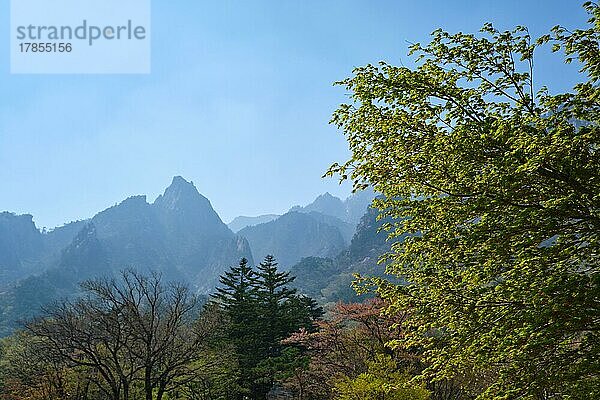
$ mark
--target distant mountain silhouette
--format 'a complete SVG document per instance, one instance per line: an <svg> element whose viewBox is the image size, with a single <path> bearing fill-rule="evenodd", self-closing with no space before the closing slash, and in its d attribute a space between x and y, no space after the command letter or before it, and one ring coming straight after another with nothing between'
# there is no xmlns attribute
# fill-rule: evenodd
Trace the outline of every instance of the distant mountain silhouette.
<svg viewBox="0 0 600 400"><path fill-rule="evenodd" d="M345 201L328 193L319 196L311 203L303 207L299 206L292 207L289 211L301 212L305 213L316 212L326 215L332 216L352 225L354 229L360 221L361 217L367 212L367 208L371 205L372 201L376 196L371 188L352 194Z"/></svg>
<svg viewBox="0 0 600 400"><path fill-rule="evenodd" d="M36 228L31 215L17 215L3 211L0 215L0 288L8 286L18 280L33 274L41 273L50 265L57 261L60 256L60 251L68 245L85 224L83 221L70 223L47 232L41 232Z"/></svg>
<svg viewBox="0 0 600 400"><path fill-rule="evenodd" d="M249 226L253 226L269 222L281 216L277 214L265 214L267 215L262 215L254 217L243 216L239 216L233 219L227 226L234 232L238 232L242 229Z"/></svg>
<svg viewBox="0 0 600 400"><path fill-rule="evenodd" d="M333 216L342 220L346 220L346 212L344 202L339 198L334 196L327 192L319 196L311 203L304 207L295 206L291 211L304 212L318 212L327 215Z"/></svg>
<svg viewBox="0 0 600 400"><path fill-rule="evenodd" d="M35 226L31 215L22 215L18 216L8 212L0 213L0 286L20 278L36 270L44 251L44 245L42 236Z"/></svg>
<svg viewBox="0 0 600 400"><path fill-rule="evenodd" d="M248 240L254 256L258 259L268 254L276 256L283 267L289 267L305 257L335 257L349 245L361 216L366 212L375 195L371 189L351 195L345 201L328 193L320 195L311 203L303 207L299 206L292 207L289 212L282 216L270 215L255 217L239 217L233 220L229 225L232 229L240 227L238 234Z"/></svg>
<svg viewBox="0 0 600 400"><path fill-rule="evenodd" d="M247 239L254 255L258 259L270 254L275 256L283 268L288 268L304 257L311 256L333 257L345 248L346 243L340 229L326 219L334 218L317 213L304 213L291 211L270 222L244 228L237 233ZM340 224L344 223L338 220Z"/></svg>

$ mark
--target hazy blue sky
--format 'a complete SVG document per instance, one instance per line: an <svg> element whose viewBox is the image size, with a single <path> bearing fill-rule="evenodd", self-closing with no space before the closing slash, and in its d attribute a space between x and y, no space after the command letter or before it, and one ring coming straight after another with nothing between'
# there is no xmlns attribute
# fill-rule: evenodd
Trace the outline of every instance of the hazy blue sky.
<svg viewBox="0 0 600 400"><path fill-rule="evenodd" d="M576 0L414 1L280 1L153 1L152 75L29 76L9 75L9 0L0 2L0 162L0 210L33 214L39 227L59 225L70 220L85 218L133 194L147 194L151 201L170 183L171 177L178 174L194 181L200 192L208 197L225 222L236 216L285 211L292 205L307 203L325 190L344 197L350 188L338 186L337 181L319 178L331 163L347 158L347 148L342 134L328 124L331 113L345 98L344 90L331 83L349 75L353 67L380 60L411 65L407 52L407 42L426 41L429 33L439 27L452 31L475 31L487 20L504 30L519 24L528 25L533 33L544 32L556 24L581 28L587 17ZM541 55L537 65L538 81L546 83L555 91L568 89L577 77L573 70L560 65L557 58Z"/></svg>

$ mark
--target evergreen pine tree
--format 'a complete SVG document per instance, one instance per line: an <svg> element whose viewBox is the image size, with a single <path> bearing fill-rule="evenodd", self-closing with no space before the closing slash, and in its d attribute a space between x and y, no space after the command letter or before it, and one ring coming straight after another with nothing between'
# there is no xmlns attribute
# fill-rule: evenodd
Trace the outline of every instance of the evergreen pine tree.
<svg viewBox="0 0 600 400"><path fill-rule="evenodd" d="M267 255L257 268L256 280L257 284L257 293L259 301L259 306L261 310L261 325L263 326L264 342L267 357L274 357L279 355L280 346L280 341L289 336L296 328L292 318L286 311L290 302L296 297L296 289L290 289L288 285L296 279L290 276L289 272L281 272L277 269L278 264L272 255Z"/></svg>
<svg viewBox="0 0 600 400"><path fill-rule="evenodd" d="M288 286L296 279L290 276L289 272L281 272L274 257L270 255L254 270L248 263L246 259L242 259L237 267L233 267L220 278L221 286L213 296L229 318L228 335L236 350L239 367L240 396L247 395L256 400L265 399L274 383L276 373L286 365L284 354L285 347L282 341L301 328L311 329L314 321L322 316L322 311L313 299L298 295L296 290Z"/></svg>
<svg viewBox="0 0 600 400"><path fill-rule="evenodd" d="M218 301L222 309L229 312L232 318L231 312L239 315L239 311L243 311L239 306L249 305L255 300L256 294L254 282L255 280L255 273L246 258L242 258L237 267L233 267L218 279L223 287L216 288L217 293L210 296Z"/></svg>
<svg viewBox="0 0 600 400"><path fill-rule="evenodd" d="M263 385L263 389L267 391L272 387L277 372L285 363L282 359L285 347L281 342L302 328L312 329L314 320L322 317L322 311L312 299L298 295L296 289L290 288L289 284L296 278L291 276L289 272L278 271L278 264L272 255L267 255L262 263L257 267L256 278L256 287L260 313L258 322L261 327L262 337L262 349L263 357L261 362L256 369L256 376Z"/></svg>
<svg viewBox="0 0 600 400"><path fill-rule="evenodd" d="M286 305L285 311L292 327L294 328L291 333L295 332L303 328L310 332L315 331L315 321L321 319L324 313L323 309L318 304L313 298L303 295L294 295ZM291 336L289 332L286 336L287 337Z"/></svg>
<svg viewBox="0 0 600 400"><path fill-rule="evenodd" d="M262 339L256 332L260 332L258 324L258 304L254 270L248 263L247 259L243 258L237 267L232 267L220 277L221 287L217 288L217 293L211 295L225 312L229 320L227 332L229 339L233 344L237 354L239 373L238 384L240 388L240 398L244 398L244 394L251 394L254 380L253 372L262 357L261 347Z"/></svg>

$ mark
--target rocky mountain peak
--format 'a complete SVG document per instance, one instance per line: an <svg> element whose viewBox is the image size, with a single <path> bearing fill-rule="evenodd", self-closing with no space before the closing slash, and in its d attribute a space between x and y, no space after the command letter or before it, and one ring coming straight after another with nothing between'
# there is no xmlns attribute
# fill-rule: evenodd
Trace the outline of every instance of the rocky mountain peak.
<svg viewBox="0 0 600 400"><path fill-rule="evenodd" d="M154 205L161 208L175 211L185 209L190 207L208 207L212 208L208 199L199 193L192 181L186 181L182 176L175 176L172 181L169 187L167 187L163 195L159 196L154 203Z"/></svg>

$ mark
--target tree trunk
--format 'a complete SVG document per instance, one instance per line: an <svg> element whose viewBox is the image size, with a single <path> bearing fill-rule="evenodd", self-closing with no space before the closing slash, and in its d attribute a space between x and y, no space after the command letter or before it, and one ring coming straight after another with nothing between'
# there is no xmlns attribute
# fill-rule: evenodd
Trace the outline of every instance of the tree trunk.
<svg viewBox="0 0 600 400"><path fill-rule="evenodd" d="M145 399L148 400L153 400L153 389L151 379L152 378L151 374L152 372L150 368L146 368L145 373L144 385L145 391Z"/></svg>
<svg viewBox="0 0 600 400"><path fill-rule="evenodd" d="M129 400L129 383L127 382L123 382L123 400Z"/></svg>
<svg viewBox="0 0 600 400"><path fill-rule="evenodd" d="M158 389L156 400L162 400L162 398L165 392L165 387L164 385L160 385Z"/></svg>

